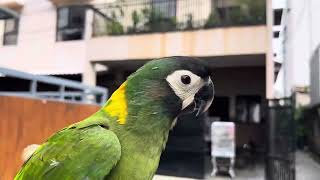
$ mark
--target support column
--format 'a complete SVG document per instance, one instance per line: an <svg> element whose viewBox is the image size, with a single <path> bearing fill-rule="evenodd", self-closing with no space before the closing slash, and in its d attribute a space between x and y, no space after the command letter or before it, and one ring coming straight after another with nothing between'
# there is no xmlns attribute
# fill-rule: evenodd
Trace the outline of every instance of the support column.
<svg viewBox="0 0 320 180"><path fill-rule="evenodd" d="M93 29L92 25L93 25L94 16L94 12L90 9L87 9L86 12L85 27L84 38L86 41L90 40L92 35Z"/></svg>
<svg viewBox="0 0 320 180"><path fill-rule="evenodd" d="M3 42L2 44L3 40L4 36L3 38L5 24L4 21L0 20L0 43L1 41L0 46L1 47L3 46Z"/></svg>
<svg viewBox="0 0 320 180"><path fill-rule="evenodd" d="M82 82L87 85L96 86L96 76L97 76L96 72L94 68L94 64L92 64L86 53L86 59L84 72L82 76ZM92 10L87 10L86 13L86 20L85 29L84 40L87 46L92 34L92 25L93 17L94 15ZM87 51L87 48L86 49Z"/></svg>
<svg viewBox="0 0 320 180"><path fill-rule="evenodd" d="M91 62L87 61L86 63L84 72L82 76L82 83L87 84L85 85L96 86L96 77L97 75L95 71L94 66Z"/></svg>

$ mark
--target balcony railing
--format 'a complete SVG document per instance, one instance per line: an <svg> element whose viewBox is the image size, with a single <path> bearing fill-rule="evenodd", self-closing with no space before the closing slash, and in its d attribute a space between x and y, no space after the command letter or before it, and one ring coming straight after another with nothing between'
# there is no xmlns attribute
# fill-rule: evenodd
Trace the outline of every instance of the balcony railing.
<svg viewBox="0 0 320 180"><path fill-rule="evenodd" d="M266 20L265 9L265 0L132 0L128 1L120 0L113 3L111 3L96 5L95 8L109 18L102 17L101 14L94 14L93 31L93 36L133 34L159 32L177 31L220 27L233 26L245 26L250 25L265 24Z"/></svg>
<svg viewBox="0 0 320 180"><path fill-rule="evenodd" d="M104 88L100 87L93 87L82 84L78 82L73 81L55 77L35 75L23 72L5 68L0 67L0 76L29 81L29 91L4 91L0 90L0 96L17 96L37 98L46 99L52 99L71 102L80 102L85 103L98 104L103 105L107 99L108 94L108 90ZM40 91L38 87L39 84L45 84L50 86L57 87L55 91Z"/></svg>

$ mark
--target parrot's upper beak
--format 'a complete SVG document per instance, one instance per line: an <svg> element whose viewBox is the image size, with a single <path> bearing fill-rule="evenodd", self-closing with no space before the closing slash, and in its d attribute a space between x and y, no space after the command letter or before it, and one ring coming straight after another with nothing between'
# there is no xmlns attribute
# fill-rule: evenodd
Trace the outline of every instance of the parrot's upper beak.
<svg viewBox="0 0 320 180"><path fill-rule="evenodd" d="M198 116L204 112L206 112L212 103L212 102L214 98L214 87L213 83L209 77L206 81L204 85L200 88L198 92L195 94L193 103L192 103L183 110L183 113L196 113L196 116Z"/></svg>

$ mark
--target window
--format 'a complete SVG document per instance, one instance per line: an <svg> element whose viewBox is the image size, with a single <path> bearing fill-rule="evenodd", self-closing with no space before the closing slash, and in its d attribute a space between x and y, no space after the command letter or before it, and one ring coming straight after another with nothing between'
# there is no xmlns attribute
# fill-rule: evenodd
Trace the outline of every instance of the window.
<svg viewBox="0 0 320 180"><path fill-rule="evenodd" d="M85 23L85 14L86 10L85 7L63 7L58 9L57 31L57 41L79 40L83 39L84 35Z"/></svg>
<svg viewBox="0 0 320 180"><path fill-rule="evenodd" d="M240 122L260 123L261 119L261 97L259 96L237 96L236 99L236 120Z"/></svg>
<svg viewBox="0 0 320 180"><path fill-rule="evenodd" d="M13 45L17 44L18 30L19 20L17 19L7 19L6 21L5 19L4 28L3 41L3 45Z"/></svg>
<svg viewBox="0 0 320 180"><path fill-rule="evenodd" d="M274 20L273 18L274 24L275 25L280 25L281 23L282 14L283 10L281 9L277 9L272 13L274 13L273 16Z"/></svg>
<svg viewBox="0 0 320 180"><path fill-rule="evenodd" d="M224 24L228 24L229 23L234 24L241 23L241 21L243 18L244 14L243 14L241 9L240 6L229 6L227 7L217 8L217 11L221 20L222 20Z"/></svg>
<svg viewBox="0 0 320 180"><path fill-rule="evenodd" d="M169 0L171 1L165 0L152 0L152 7L156 12L160 13L161 16L165 18L175 17L176 15L176 1L174 0Z"/></svg>

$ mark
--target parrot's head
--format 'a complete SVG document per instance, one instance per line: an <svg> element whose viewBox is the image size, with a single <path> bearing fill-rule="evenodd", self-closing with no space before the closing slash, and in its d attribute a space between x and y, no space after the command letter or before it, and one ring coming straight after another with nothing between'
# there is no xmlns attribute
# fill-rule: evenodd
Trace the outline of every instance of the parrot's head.
<svg viewBox="0 0 320 180"><path fill-rule="evenodd" d="M151 113L163 113L168 115L174 119L182 114L191 113L198 115L208 110L213 100L214 94L214 86L211 80L209 71L202 61L198 59L189 57L167 57L154 60L147 63L130 76L128 78L126 85L126 90L128 98L128 107L143 105L142 108L147 109Z"/></svg>
<svg viewBox="0 0 320 180"><path fill-rule="evenodd" d="M103 109L109 116L117 118L117 124L126 125L122 127L132 128L133 127L143 128L148 124L153 126L158 125L162 128L171 127L175 124L175 120L182 114L193 113L198 116L209 108L213 100L214 94L214 87L210 77L210 72L201 60L189 57L167 57L154 60L147 63L129 76L125 82L115 91L106 104Z"/></svg>

